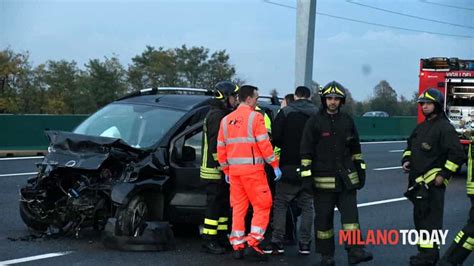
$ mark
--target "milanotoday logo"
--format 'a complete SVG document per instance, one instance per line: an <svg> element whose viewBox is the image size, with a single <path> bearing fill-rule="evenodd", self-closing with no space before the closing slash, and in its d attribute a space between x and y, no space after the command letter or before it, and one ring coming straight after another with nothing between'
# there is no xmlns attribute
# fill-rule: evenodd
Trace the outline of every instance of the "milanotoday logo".
<svg viewBox="0 0 474 266"><path fill-rule="evenodd" d="M445 245L448 232L448 230L431 230L433 231L423 230L406 229L398 230L394 229L388 230L367 230L365 239L363 239L360 230L350 230L346 231L342 230L339 231L339 244L341 245L346 243L350 245L396 245L400 244L405 245L431 245L435 244L439 246L441 245Z"/></svg>

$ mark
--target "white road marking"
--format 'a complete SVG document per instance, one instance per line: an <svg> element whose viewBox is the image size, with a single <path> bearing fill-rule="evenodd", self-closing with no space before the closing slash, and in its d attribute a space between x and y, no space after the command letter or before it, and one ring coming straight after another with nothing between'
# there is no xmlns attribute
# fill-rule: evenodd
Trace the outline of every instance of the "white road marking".
<svg viewBox="0 0 474 266"><path fill-rule="evenodd" d="M37 172L30 172L28 173L21 173L5 174L1 174L0 177L15 176L33 175L37 174Z"/></svg>
<svg viewBox="0 0 474 266"><path fill-rule="evenodd" d="M20 263L38 260L55 257L66 255L72 253L72 251L68 251L64 252L51 253L40 255L27 257L23 258L15 259L4 261L0 261L0 265L7 265Z"/></svg>
<svg viewBox="0 0 474 266"><path fill-rule="evenodd" d="M0 161L14 160L18 160L35 159L41 159L45 157L43 156L33 156L29 157L12 157L0 158Z"/></svg>
<svg viewBox="0 0 474 266"><path fill-rule="evenodd" d="M398 169L402 169L402 166L397 166L393 167L389 167L381 168L376 168L372 170L376 171L391 170Z"/></svg>
<svg viewBox="0 0 474 266"><path fill-rule="evenodd" d="M377 201L365 203L357 204L357 207L363 207L377 205L388 203L402 201L407 200L407 198L405 197L400 197L402 198L398 198L383 200Z"/></svg>
<svg viewBox="0 0 474 266"><path fill-rule="evenodd" d="M403 152L405 150L391 150L388 152L393 153Z"/></svg>
<svg viewBox="0 0 474 266"><path fill-rule="evenodd" d="M358 208L363 207L378 205L383 204L394 202L403 201L408 199L406 197L402 197L400 198L396 198L384 200L377 201L365 203L357 204L357 206ZM337 207L333 210L338 211Z"/></svg>
<svg viewBox="0 0 474 266"><path fill-rule="evenodd" d="M383 144L398 143L406 143L406 140L402 141L386 141L370 142L361 142L362 145L367 144Z"/></svg>

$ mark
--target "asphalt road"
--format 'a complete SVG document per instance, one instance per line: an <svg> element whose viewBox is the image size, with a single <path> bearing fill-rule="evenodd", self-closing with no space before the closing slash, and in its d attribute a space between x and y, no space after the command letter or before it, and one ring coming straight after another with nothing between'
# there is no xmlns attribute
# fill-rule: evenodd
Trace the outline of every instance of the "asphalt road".
<svg viewBox="0 0 474 266"><path fill-rule="evenodd" d="M177 232L177 250L161 252L123 252L106 249L100 241L100 237L92 230L83 230L79 238L43 239L36 239L29 241L12 241L7 238L17 238L29 235L29 232L21 220L18 209L18 189L26 183L28 173L36 172L35 162L39 162L41 158L0 160L0 212L3 216L0 220L0 265L8 261L27 258L26 265L223 265L240 265L246 263L234 261L229 254L217 256L200 253L200 239L193 227L185 232ZM404 142L363 144L364 156L368 166L366 187L359 192L359 215L363 232L368 229L413 229L411 204L402 197L407 185L407 177L399 168L402 151L405 146ZM466 220L470 205L465 190L465 179L458 177L452 180L447 190L444 220L445 228L449 230L448 239L449 245ZM400 245L371 245L366 248L374 253L374 260L365 265L408 265L408 257L416 253L416 246ZM297 255L297 246L287 246L285 256L271 256L269 263L273 265L319 265L319 256L313 253L304 257ZM343 246L337 245L336 260L337 265L347 265L347 259ZM335 219L336 231L340 229L339 215L336 211ZM465 265L474 265L474 256L471 256ZM447 245L440 248L442 253L447 249ZM40 256L35 258L28 258L32 256Z"/></svg>

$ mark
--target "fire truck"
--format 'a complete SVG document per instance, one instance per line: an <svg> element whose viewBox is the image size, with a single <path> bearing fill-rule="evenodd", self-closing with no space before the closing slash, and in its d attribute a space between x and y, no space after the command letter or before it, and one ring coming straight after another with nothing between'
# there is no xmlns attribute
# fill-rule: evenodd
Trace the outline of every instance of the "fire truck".
<svg viewBox="0 0 474 266"><path fill-rule="evenodd" d="M441 91L445 96L444 110L451 123L455 128L460 138L462 144L469 144L469 139L474 133L474 60L467 60L455 58L435 57L436 58L420 59L419 92L420 93L429 88L435 88ZM418 105L418 124L425 119L420 107Z"/></svg>

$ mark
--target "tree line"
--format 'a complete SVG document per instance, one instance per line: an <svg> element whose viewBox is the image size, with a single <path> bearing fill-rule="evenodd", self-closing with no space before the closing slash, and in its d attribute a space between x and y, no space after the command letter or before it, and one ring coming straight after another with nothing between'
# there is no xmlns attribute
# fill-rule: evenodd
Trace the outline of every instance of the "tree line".
<svg viewBox="0 0 474 266"><path fill-rule="evenodd" d="M210 88L220 80L231 80L239 84L246 82L237 76L235 67L230 62L230 56L224 49L211 53L208 48L200 47L188 47L184 45L178 48L168 49L160 47L147 46L141 54L134 56L128 66L123 66L115 55L101 59L90 59L80 68L75 61L59 60L49 60L36 66L31 65L28 52L18 53L9 48L0 51L0 114L89 114L129 92L152 87L177 87ZM357 101L353 99L349 90L345 110L354 115L361 115L369 110L385 111L392 115L416 115L416 92L410 100L402 96L398 97L396 92L387 81L382 81L374 87L373 96L365 101ZM313 89L316 93L320 85L314 81ZM320 106L319 97L314 97L315 103Z"/></svg>

